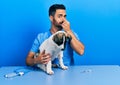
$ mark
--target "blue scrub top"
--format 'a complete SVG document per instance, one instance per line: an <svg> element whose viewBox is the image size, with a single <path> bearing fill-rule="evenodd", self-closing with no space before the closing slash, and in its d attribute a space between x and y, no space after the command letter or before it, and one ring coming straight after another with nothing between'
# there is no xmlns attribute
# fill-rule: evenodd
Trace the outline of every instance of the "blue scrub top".
<svg viewBox="0 0 120 85"><path fill-rule="evenodd" d="M63 56L63 61L65 65L70 66L68 65L73 65L74 64L73 55L73 50L70 45L70 41L67 41L66 44L65 51L64 49ZM52 35L50 31L43 33L39 33L37 37L35 39L32 46L31 51L35 53L37 53L39 51L39 47L42 43L44 40L48 38ZM58 64L58 59L57 58L51 63L55 64Z"/></svg>

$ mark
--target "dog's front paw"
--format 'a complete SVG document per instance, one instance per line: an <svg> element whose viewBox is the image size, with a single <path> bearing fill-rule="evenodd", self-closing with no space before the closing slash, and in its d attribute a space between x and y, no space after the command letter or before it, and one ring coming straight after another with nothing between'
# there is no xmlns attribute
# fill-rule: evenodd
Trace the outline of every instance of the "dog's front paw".
<svg viewBox="0 0 120 85"><path fill-rule="evenodd" d="M67 70L69 68L67 66L63 66L61 67L63 70Z"/></svg>
<svg viewBox="0 0 120 85"><path fill-rule="evenodd" d="M51 75L54 74L54 71L50 70L52 71L47 71L47 74Z"/></svg>

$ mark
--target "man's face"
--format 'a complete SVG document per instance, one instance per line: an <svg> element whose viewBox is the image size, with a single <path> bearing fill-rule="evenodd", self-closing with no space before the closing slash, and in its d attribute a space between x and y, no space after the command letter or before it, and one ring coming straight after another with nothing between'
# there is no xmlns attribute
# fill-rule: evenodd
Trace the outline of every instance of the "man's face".
<svg viewBox="0 0 120 85"><path fill-rule="evenodd" d="M58 9L57 11L56 9L55 15L53 17L53 22L52 20L53 25L54 25L59 29L57 30L62 30L62 26L61 25L66 19L66 11L62 9Z"/></svg>

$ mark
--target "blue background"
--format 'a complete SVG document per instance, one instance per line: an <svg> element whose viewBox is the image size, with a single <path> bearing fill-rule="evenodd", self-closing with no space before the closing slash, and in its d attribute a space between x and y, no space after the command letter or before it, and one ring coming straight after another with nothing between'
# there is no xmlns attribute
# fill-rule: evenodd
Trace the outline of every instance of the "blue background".
<svg viewBox="0 0 120 85"><path fill-rule="evenodd" d="M71 24L71 28L77 33L78 33L80 40L84 43L85 47L85 52L83 56L78 56L80 55L75 54L74 59L75 57L75 64L78 65L120 65L120 13L120 0L65 0L14 0L0 0L0 66L21 65L25 65L25 60L28 53L31 47L35 37L36 37L38 33L43 32L49 30L50 26L50 23L48 13L48 9L52 4L57 3L61 3L65 5L67 9L67 18L70 22Z"/></svg>

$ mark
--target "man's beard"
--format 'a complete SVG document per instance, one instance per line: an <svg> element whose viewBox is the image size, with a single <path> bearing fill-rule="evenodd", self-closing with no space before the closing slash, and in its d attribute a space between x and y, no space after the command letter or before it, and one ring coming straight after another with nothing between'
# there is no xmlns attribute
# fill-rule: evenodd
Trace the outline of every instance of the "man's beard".
<svg viewBox="0 0 120 85"><path fill-rule="evenodd" d="M58 30L62 30L63 29L61 25L57 25L56 27Z"/></svg>
<svg viewBox="0 0 120 85"><path fill-rule="evenodd" d="M55 19L52 20L56 23L54 23L57 29L58 31L59 29L59 31L63 29L63 27L61 26L63 22L63 21L58 23Z"/></svg>

